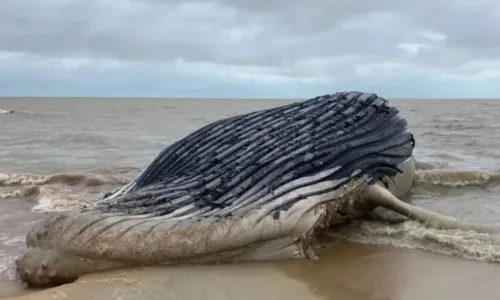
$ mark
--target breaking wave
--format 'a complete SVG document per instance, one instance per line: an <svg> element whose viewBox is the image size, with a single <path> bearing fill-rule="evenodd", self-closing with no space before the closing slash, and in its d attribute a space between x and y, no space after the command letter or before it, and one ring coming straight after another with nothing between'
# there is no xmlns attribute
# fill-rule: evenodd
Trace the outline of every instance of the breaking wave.
<svg viewBox="0 0 500 300"><path fill-rule="evenodd" d="M500 185L500 174L493 174L488 172L478 171L462 171L439 169L428 169L426 170L416 170L415 175L415 185L433 185L447 187L481 186L492 185Z"/></svg>
<svg viewBox="0 0 500 300"><path fill-rule="evenodd" d="M50 175L30 174L14 174L0 173L0 199L21 198L26 198L36 203L31 209L36 212L49 212L69 210L82 205L96 200L106 193L129 182L140 169L131 167L125 167L112 170L98 170L100 174L63 173Z"/></svg>
<svg viewBox="0 0 500 300"><path fill-rule="evenodd" d="M123 179L112 177L105 178L107 177L83 174L60 174L48 175L26 174L12 174L0 173L0 187L11 186L38 185L54 184L75 185L81 184L87 186L97 186L112 183L124 183Z"/></svg>
<svg viewBox="0 0 500 300"><path fill-rule="evenodd" d="M331 237L364 244L372 244L412 249L420 249L467 259L495 262L500 262L500 236L470 231L433 229L414 221L409 221L398 224L388 224L370 221L355 221L347 226L333 230L329 234Z"/></svg>
<svg viewBox="0 0 500 300"><path fill-rule="evenodd" d="M37 112L26 110L20 110L4 109L0 109L0 115L7 115L11 114L18 115L23 115L44 116L65 116L72 115L75 113L73 112Z"/></svg>
<svg viewBox="0 0 500 300"><path fill-rule="evenodd" d="M14 110L0 109L0 114L30 114L32 115L36 113L30 111Z"/></svg>

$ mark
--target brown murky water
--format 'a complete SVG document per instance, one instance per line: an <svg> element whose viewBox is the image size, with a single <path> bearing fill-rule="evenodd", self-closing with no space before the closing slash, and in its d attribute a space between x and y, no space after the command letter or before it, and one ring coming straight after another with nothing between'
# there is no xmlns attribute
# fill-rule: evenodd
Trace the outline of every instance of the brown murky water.
<svg viewBox="0 0 500 300"><path fill-rule="evenodd" d="M227 116L288 103L293 100L204 100L146 99L0 99L0 237L0 296L18 292L18 282L14 280L13 261L23 250L25 234L33 223L48 213L72 208L84 202L89 202L129 181L165 146L208 123ZM387 225L366 221L353 224L334 233L334 238L351 242L336 242L325 249L319 261L284 262L238 266L183 267L169 270L169 274L178 274L182 280L157 269L98 275L112 278L130 279L138 284L123 287L146 290L151 275L157 284L176 291L161 299L200 299L204 292L208 299L316 299L479 299L495 299L500 291L494 279L500 277L500 241L497 237L470 233L428 229L414 223ZM499 178L500 140L500 100L391 100L408 120L417 141L416 159L447 169L465 171L451 178L437 172L420 174L419 183L413 190L412 200L414 204L445 214L493 226L500 226ZM75 300L88 295L84 292L92 280L93 276L67 291ZM104 298L115 297L103 288L100 295ZM48 300L55 294L45 294Z"/></svg>

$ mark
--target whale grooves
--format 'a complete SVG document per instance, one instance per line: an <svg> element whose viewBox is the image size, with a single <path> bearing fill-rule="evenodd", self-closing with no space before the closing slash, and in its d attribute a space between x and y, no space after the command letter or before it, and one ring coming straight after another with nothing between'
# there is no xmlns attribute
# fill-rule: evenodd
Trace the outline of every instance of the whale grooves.
<svg viewBox="0 0 500 300"><path fill-rule="evenodd" d="M325 95L294 103L226 118L204 126L165 148L132 182L86 207L49 216L34 225L26 236L27 251L15 261L18 277L30 286L51 286L70 282L85 274L119 267L289 259L317 259L314 249L317 235L326 230L341 217L364 217L379 206L434 227L484 231L488 229L413 206L400 200L410 189L414 178L415 162L412 155L416 142L399 110L377 94L352 91Z"/></svg>

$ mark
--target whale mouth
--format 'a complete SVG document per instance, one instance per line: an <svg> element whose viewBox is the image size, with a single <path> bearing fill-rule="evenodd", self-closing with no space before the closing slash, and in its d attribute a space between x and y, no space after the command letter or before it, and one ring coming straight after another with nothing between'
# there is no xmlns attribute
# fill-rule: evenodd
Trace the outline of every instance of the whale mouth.
<svg viewBox="0 0 500 300"><path fill-rule="evenodd" d="M403 184L391 182L404 172L399 165L411 159L415 141L399 111L376 94L356 92L341 92L287 105L228 118L209 124L164 149L141 173L135 180L93 204L76 211L65 212L49 217L34 225L26 237L28 251L15 262L20 279L32 286L44 286L69 282L84 274L122 266L302 258L316 258L312 246L317 233L331 224L335 214L357 216L369 212L380 204L413 218L429 221L436 217L401 205L393 194ZM402 190L409 189L410 182Z"/></svg>

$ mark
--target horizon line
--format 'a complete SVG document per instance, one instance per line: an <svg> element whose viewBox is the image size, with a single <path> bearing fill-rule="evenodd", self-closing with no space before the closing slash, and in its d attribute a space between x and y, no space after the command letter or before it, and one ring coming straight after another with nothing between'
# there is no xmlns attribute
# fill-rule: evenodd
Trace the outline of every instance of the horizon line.
<svg viewBox="0 0 500 300"><path fill-rule="evenodd" d="M0 100L5 99L39 99L43 100L50 99L72 99L76 100L81 99L112 99L135 100L187 100L298 100L311 99L317 96L307 97L299 97L295 98L285 97L282 98L278 97L225 97L227 96L219 97L190 97L168 96L143 96L145 97L137 96L4 96L0 95ZM378 93L374 93L383 98L395 100L500 100L500 94L498 98L490 97L413 97L409 96L397 97L386 97L382 96Z"/></svg>

